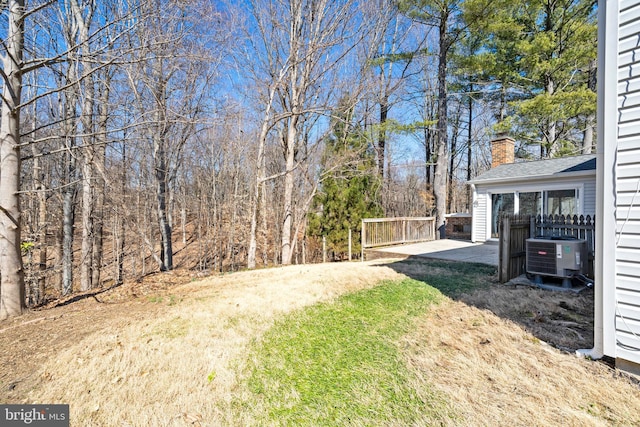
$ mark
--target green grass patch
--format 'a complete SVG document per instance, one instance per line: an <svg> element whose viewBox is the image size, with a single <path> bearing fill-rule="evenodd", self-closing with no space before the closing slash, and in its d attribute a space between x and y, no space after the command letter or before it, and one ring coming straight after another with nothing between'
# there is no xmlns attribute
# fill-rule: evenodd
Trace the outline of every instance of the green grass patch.
<svg viewBox="0 0 640 427"><path fill-rule="evenodd" d="M383 282L379 287L344 296L332 303L319 304L289 315L274 325L254 347L249 358L247 386L251 392L245 401L237 402L237 410L242 412L258 425L407 425L424 425L424 421L438 421L446 410L446 403L430 390L415 390L412 385L413 376L406 367L396 344L399 338L409 331L415 317L425 312L443 297L440 292L420 281L408 279L397 282Z"/></svg>
<svg viewBox="0 0 640 427"><path fill-rule="evenodd" d="M428 259L408 259L400 262L412 267L410 272L402 271L405 270L398 265L398 270L407 274L411 277L417 280L423 281L436 288L446 295L452 298L456 298L461 295L469 293L477 289L490 286L495 281L496 267L488 265L476 263L470 263Z"/></svg>

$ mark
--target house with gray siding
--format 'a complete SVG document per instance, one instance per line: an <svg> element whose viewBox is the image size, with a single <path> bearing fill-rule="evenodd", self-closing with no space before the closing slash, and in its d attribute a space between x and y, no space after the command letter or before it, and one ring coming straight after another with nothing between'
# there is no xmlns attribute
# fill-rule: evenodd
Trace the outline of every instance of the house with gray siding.
<svg viewBox="0 0 640 427"><path fill-rule="evenodd" d="M580 352L594 358L605 356L614 358L618 367L640 374L640 0L600 0L599 4L598 65L598 118L596 244L595 275L595 315L594 348Z"/></svg>
<svg viewBox="0 0 640 427"><path fill-rule="evenodd" d="M596 210L596 155L584 155L536 161L514 162L514 140L503 136L492 141L492 168L469 182L472 187L473 197L472 242L483 242L498 239L498 220L501 213L514 213L540 215L594 215Z"/></svg>

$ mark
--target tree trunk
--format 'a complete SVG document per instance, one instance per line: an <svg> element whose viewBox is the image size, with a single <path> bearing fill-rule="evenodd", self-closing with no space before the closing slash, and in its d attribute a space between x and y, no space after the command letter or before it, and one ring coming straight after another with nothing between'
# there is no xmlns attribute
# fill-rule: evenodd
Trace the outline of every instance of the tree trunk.
<svg viewBox="0 0 640 427"><path fill-rule="evenodd" d="M62 295L68 295L73 292L73 249L76 193L76 163L75 156L70 152L73 142L68 142L68 147L69 151L65 154L66 180L67 184L63 194L63 209L62 246Z"/></svg>
<svg viewBox="0 0 640 427"><path fill-rule="evenodd" d="M454 197L454 177L455 161L455 157L457 153L457 138L459 130L460 122L460 110L457 111L457 116L453 125L452 126L454 130L451 140L449 154L450 152L449 161L448 174L448 178L447 182L448 184L447 201L446 206L447 212L452 212L456 210L456 207Z"/></svg>
<svg viewBox="0 0 640 427"><path fill-rule="evenodd" d="M173 269L172 256L171 228L168 221L167 212L167 193L166 170L167 166L166 157L166 152L161 147L154 151L154 157L156 160L155 168L157 209L159 225L161 234L161 257L162 263L160 267L161 271L167 271Z"/></svg>
<svg viewBox="0 0 640 427"><path fill-rule="evenodd" d="M253 197L251 207L250 232L250 238L248 252L247 267L250 269L254 269L256 265L257 237L258 212L260 200L260 186L263 185L260 181L260 169L258 169Z"/></svg>
<svg viewBox="0 0 640 427"><path fill-rule="evenodd" d="M591 114L587 116L585 126L582 143L582 154L591 154L594 146L594 138L595 118L596 120L595 114Z"/></svg>
<svg viewBox="0 0 640 427"><path fill-rule="evenodd" d="M94 179L94 193L95 197L94 218L94 239L92 263L92 284L95 286L100 284L103 258L104 228L104 219L105 181L103 175L105 168L107 137L107 125L109 113L108 109L109 93L109 76L106 76L106 81L100 95L100 99L98 108L97 133L97 144L94 150L94 169L102 173L96 173Z"/></svg>
<svg viewBox="0 0 640 427"><path fill-rule="evenodd" d="M65 102L61 104L61 116L64 120L63 128L65 152L64 160L65 185L63 190L62 235L62 282L61 287L63 296L73 292L74 264L73 243L74 239L75 209L77 190L77 165L76 154L71 151L75 149L76 119L77 88L72 88L67 95ZM77 82L76 67L70 63L67 72L67 82Z"/></svg>
<svg viewBox="0 0 640 427"><path fill-rule="evenodd" d="M42 304L45 298L47 258L47 245L46 236L48 228L47 219L47 202L45 187L45 175L41 161L41 153L36 149L36 145L32 143L33 163L32 168L34 187L37 205L34 208L34 212L37 212L37 219L34 218L35 224L35 249L38 268L35 274L36 282L33 286L31 293L34 297L32 302L36 305ZM36 123L34 118L34 125L32 131L35 136ZM33 117L35 118L36 107L34 102Z"/></svg>
<svg viewBox="0 0 640 427"><path fill-rule="evenodd" d="M496 118L498 122L502 122L506 119L507 99L506 93L507 91L506 86L505 88L503 84L500 89L500 101L498 113Z"/></svg>
<svg viewBox="0 0 640 427"><path fill-rule="evenodd" d="M260 206L260 210L262 213L261 227L262 245L262 259L263 267L267 267L269 263L268 250L269 252L269 239L267 217L267 196L266 185L263 183L261 191ZM274 254L278 252L277 250L274 250ZM265 166L263 163L263 171Z"/></svg>
<svg viewBox="0 0 640 427"><path fill-rule="evenodd" d="M429 128L425 126L424 129L425 154L425 176L426 190L427 192L431 190L430 186L432 179L431 180L432 162L432 140L431 136L432 132Z"/></svg>
<svg viewBox="0 0 640 427"><path fill-rule="evenodd" d="M293 215L294 168L295 164L295 146L297 135L297 128L298 116L295 112L289 120L287 135L285 143L286 147L286 158L284 186L284 203L282 227L282 265L290 265L292 258L292 237Z"/></svg>
<svg viewBox="0 0 640 427"><path fill-rule="evenodd" d="M554 119L547 122L547 128L545 134L544 141L545 139L546 152L543 157L546 158L551 158L555 156L559 149L556 143L556 131L557 125ZM551 96L554 94L555 87L554 86L554 81L549 77L547 81L545 89L548 95Z"/></svg>
<svg viewBox="0 0 640 427"><path fill-rule="evenodd" d="M114 235L113 241L115 256L114 255L115 264L114 284L119 285L124 282L124 266L125 244L125 214L126 210L122 209L122 214L119 214L119 210L117 207L114 213L113 228L112 234ZM127 161L126 160L126 144L122 144L122 174L120 177L120 186L121 194L123 198L122 202L124 206L126 202Z"/></svg>
<svg viewBox="0 0 640 427"><path fill-rule="evenodd" d="M80 59L77 65L81 65L82 77L77 86L79 94L84 89L80 122L82 126L82 144L84 148L82 160L82 228L81 258L80 267L80 289L86 291L93 287L92 278L93 280L92 268L94 253L94 212L95 208L94 179L94 144L95 140L94 127L94 117L93 113L95 89L92 75L93 69L92 63L89 59L89 27L91 23L93 8L93 3L89 3L87 15L83 15L83 10L76 0L70 2L75 24L79 27L77 43L81 46Z"/></svg>
<svg viewBox="0 0 640 427"><path fill-rule="evenodd" d="M582 154L591 154L594 147L594 137L596 122L596 114L592 113L587 116L585 126L582 144ZM591 61L588 76L588 88L594 92L597 90L597 74L596 61Z"/></svg>
<svg viewBox="0 0 640 427"><path fill-rule="evenodd" d="M166 96L166 82L163 76L163 66L161 60L157 60L154 66L155 77L157 80L157 85L155 90L156 108L156 122L153 126L153 145L153 154L155 171L156 185L157 212L161 237L161 258L162 262L160 266L161 271L168 271L173 269L172 248L172 232L168 212L168 182L169 178L167 144L167 129L166 106L165 102Z"/></svg>
<svg viewBox="0 0 640 427"><path fill-rule="evenodd" d="M295 153L298 135L298 127L304 93L303 89L308 82L305 74L301 69L302 62L306 61L300 51L305 43L301 39L304 20L302 2L297 0L290 3L291 11L291 20L289 32L290 61L291 65L288 78L289 78L288 90L290 94L290 116L287 122L287 131L284 143L285 164L283 210L281 237L281 265L291 265L292 251L293 203L294 181ZM307 59L305 65L309 65L311 59Z"/></svg>
<svg viewBox="0 0 640 427"><path fill-rule="evenodd" d="M181 216L180 214L181 220L182 244L186 246L187 242L186 231L187 213L186 198L186 194L183 194L183 200L181 206Z"/></svg>
<svg viewBox="0 0 640 427"><path fill-rule="evenodd" d="M93 166L93 143L88 141L89 138L83 138L85 141L85 150L82 162L82 234L81 249L80 272L80 290L85 291L93 287L92 278L93 280L92 268L94 252L94 220L95 200L93 184L94 175ZM87 128L83 132L88 133Z"/></svg>
<svg viewBox="0 0 640 427"><path fill-rule="evenodd" d="M436 151L437 157L434 175L434 193L436 212L436 230L444 225L446 210L446 182L448 161L447 156L447 80L447 55L449 46L449 42L446 34L447 26L447 20L445 14L440 17L439 36L438 77L438 113ZM440 238L440 233L436 233L436 237Z"/></svg>
<svg viewBox="0 0 640 427"><path fill-rule="evenodd" d="M248 253L248 259L247 263L249 269L254 269L256 265L257 237L257 232L258 218L260 211L262 193L261 189L265 186L264 177L265 158L264 160L265 147L269 126L270 116L274 98L276 85L274 84L270 90L269 96L258 142L258 150L256 162L256 179L251 209L250 238ZM262 211L263 217L266 213Z"/></svg>
<svg viewBox="0 0 640 427"><path fill-rule="evenodd" d="M234 172L233 183L233 188L232 209L229 233L228 241L227 256L230 262L230 272L236 271L235 258L235 236L236 224L238 213L238 206L237 199L238 201L239 183L239 167L237 164Z"/></svg>
<svg viewBox="0 0 640 427"><path fill-rule="evenodd" d="M377 148L378 156L378 169L379 175L384 187L385 179L385 162L386 158L385 154L386 150L386 130L385 125L387 121L388 117L388 111L389 107L388 102L388 96L385 94L381 100L380 105L380 113L379 117L381 129L380 129L378 137L378 144Z"/></svg>
<svg viewBox="0 0 640 427"><path fill-rule="evenodd" d="M4 41L7 54L1 58L5 76L2 106L0 110L0 277L0 319L20 315L25 307L25 292L24 273L21 254L21 216L19 192L20 188L20 109L22 85L22 76L20 68L22 63L24 35L24 0L9 0L8 7L8 29L7 36Z"/></svg>
<svg viewBox="0 0 640 427"><path fill-rule="evenodd" d="M38 212L39 216L38 223L38 264L38 296L36 302L39 305L45 302L46 282L47 258L47 241L46 239L48 227L47 220L47 211L46 194L44 190L44 180L45 176L40 169L40 165L38 168L37 186L38 192ZM34 170L35 168L35 161L34 163Z"/></svg>
<svg viewBox="0 0 640 427"><path fill-rule="evenodd" d="M37 219L34 217L35 225L35 249L38 268L35 274L36 282L33 286L31 293L35 296L33 302L36 305L40 305L45 301L47 260L48 249L46 240L48 227L47 220L47 196L45 183L46 177L41 160L42 154L35 144L31 144L31 149L33 158L32 173L37 206L34 206L34 212L37 212ZM37 102L33 102L31 138L35 140L38 125L37 120Z"/></svg>
<svg viewBox="0 0 640 427"><path fill-rule="evenodd" d="M472 140L473 104L473 99L472 95L474 87L472 82L469 88L468 109L468 129L467 138L467 172L466 176L467 182L471 180L472 176ZM472 212L472 198L471 187L468 183L466 186L466 196L467 212L470 213Z"/></svg>

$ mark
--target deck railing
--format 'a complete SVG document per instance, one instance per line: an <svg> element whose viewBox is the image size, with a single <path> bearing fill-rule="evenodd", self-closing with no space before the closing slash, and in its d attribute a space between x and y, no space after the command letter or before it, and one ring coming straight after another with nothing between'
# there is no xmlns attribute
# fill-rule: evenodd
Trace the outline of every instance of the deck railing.
<svg viewBox="0 0 640 427"><path fill-rule="evenodd" d="M363 250L367 248L425 241L430 241L435 239L435 217L400 217L396 218L388 218L362 219L362 245Z"/></svg>

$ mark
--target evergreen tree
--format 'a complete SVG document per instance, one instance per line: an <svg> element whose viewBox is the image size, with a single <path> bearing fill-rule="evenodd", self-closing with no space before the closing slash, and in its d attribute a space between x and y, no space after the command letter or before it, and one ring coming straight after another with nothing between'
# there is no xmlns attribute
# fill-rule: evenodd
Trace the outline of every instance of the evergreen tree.
<svg viewBox="0 0 640 427"><path fill-rule="evenodd" d="M331 120L332 133L325 141L325 149L322 160L321 186L313 201L307 231L308 235L315 237L326 236L328 247L334 254L334 258L343 258L348 251L348 235L350 228L353 232L353 253L359 253L360 249L359 235L362 218L380 217L382 213L377 194L381 186L380 178L376 172L375 154L364 133L353 121L353 108L349 103L349 99L344 97Z"/></svg>
<svg viewBox="0 0 640 427"><path fill-rule="evenodd" d="M509 133L517 139L530 144L540 145L540 158L553 157L590 151L587 134L593 131L593 118L596 106L596 96L593 80L596 52L596 2L592 0L499 0L490 2L490 11L482 15L474 13L473 7L479 7L483 0L467 1L468 16L473 16L473 21L469 21L471 31L484 36L486 49L475 57L476 65L480 64L486 76L495 85L489 88L499 95L497 109L498 130Z"/></svg>

